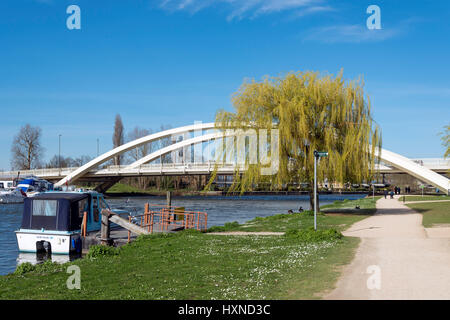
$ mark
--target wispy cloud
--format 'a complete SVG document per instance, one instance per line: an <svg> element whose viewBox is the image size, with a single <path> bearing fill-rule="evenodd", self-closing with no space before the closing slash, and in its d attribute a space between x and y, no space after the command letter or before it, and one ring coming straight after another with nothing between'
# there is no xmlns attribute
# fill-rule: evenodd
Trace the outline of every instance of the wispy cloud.
<svg viewBox="0 0 450 320"><path fill-rule="evenodd" d="M328 43L335 43L340 42L353 43L373 41L383 41L394 37L401 33L401 29L391 29L371 30L367 29L365 25L339 25L337 26L331 26L321 27L310 30L304 39L307 40Z"/></svg>
<svg viewBox="0 0 450 320"><path fill-rule="evenodd" d="M395 25L384 26L380 29L369 30L365 24L366 23L354 24L347 24L319 27L308 30L303 36L304 41L312 41L326 43L351 43L374 42L384 41L407 33L411 26L421 20L414 18L410 18L405 20L404 20Z"/></svg>
<svg viewBox="0 0 450 320"><path fill-rule="evenodd" d="M336 11L336 9L330 6L312 6L308 7L303 10L298 11L295 15L297 17L301 17L317 13L327 12Z"/></svg>
<svg viewBox="0 0 450 320"><path fill-rule="evenodd" d="M310 14L318 12L329 11L331 8L327 6L321 6L326 0L160 0L159 7L162 9L170 11L179 11L184 10L194 14L199 11L208 7L221 5L226 6L229 12L227 16L227 20L250 18L254 18L263 15L290 10L297 10L299 16Z"/></svg>

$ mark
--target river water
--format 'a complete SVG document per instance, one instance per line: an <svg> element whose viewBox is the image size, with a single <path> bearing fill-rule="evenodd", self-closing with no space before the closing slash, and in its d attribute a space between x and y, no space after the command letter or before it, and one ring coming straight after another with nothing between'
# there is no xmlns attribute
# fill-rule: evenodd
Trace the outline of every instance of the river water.
<svg viewBox="0 0 450 320"><path fill-rule="evenodd" d="M208 213L208 227L224 225L225 223L235 221L243 223L256 217L264 217L281 213L286 213L290 210L296 211L301 207L305 210L309 209L309 197L296 195L273 195L261 196L216 196L200 197L196 196L188 197L174 197L171 205L184 207L188 210L202 211ZM20 229L23 205L0 205L0 275L4 275L14 271L19 262L35 260L35 254L19 254L14 231ZM165 204L165 197L134 197L132 198L113 198L106 200L112 208L129 210L133 215L143 213L145 203L156 204ZM322 205L345 199L356 199L366 196L362 194L331 194L327 195L320 195L320 204ZM61 258L63 263L67 258L59 256L51 259Z"/></svg>

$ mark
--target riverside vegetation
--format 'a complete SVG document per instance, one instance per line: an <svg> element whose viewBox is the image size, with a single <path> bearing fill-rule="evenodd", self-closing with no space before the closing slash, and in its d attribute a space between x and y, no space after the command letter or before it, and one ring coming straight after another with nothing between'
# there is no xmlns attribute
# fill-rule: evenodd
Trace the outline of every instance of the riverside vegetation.
<svg viewBox="0 0 450 320"><path fill-rule="evenodd" d="M61 265L50 262L35 266L24 264L18 267L15 273L0 278L0 299L312 299L319 298L333 287L340 273L340 267L350 262L360 239L343 237L340 232L355 222L364 219L368 215L318 215L318 232L312 230L314 216L311 211L301 213L283 214L254 219L242 225L230 223L222 227L212 227L208 231L244 230L249 231L284 231L284 236L239 236L208 234L190 230L177 233L142 236L135 241L120 248L93 246L85 258ZM81 290L67 290L66 283L69 276L66 272L67 267L72 264L79 265L81 272Z"/></svg>

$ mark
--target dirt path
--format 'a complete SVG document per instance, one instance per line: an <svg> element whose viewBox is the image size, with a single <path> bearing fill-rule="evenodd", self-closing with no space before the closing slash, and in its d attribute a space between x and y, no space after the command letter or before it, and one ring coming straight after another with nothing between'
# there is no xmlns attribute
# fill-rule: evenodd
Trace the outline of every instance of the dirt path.
<svg viewBox="0 0 450 320"><path fill-rule="evenodd" d="M450 299L450 235L433 237L432 233L426 232L422 225L422 215L414 212L396 199L382 199L377 202L377 214L355 224L343 234L347 236L361 237L361 242L353 262L345 268L335 290L328 294L324 299Z"/></svg>

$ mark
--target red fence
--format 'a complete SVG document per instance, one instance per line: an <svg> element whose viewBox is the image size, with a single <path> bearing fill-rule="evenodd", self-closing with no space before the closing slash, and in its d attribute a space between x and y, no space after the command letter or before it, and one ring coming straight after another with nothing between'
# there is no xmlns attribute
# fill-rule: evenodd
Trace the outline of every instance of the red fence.
<svg viewBox="0 0 450 320"><path fill-rule="evenodd" d="M143 228L146 228L150 233L157 232L165 232L184 229L195 229L201 231L206 231L207 227L207 213L196 211L186 211L184 207L173 207L158 205L152 205L147 203L145 206L145 210L144 214L129 217L130 222L133 222ZM129 237L130 239L130 232Z"/></svg>

